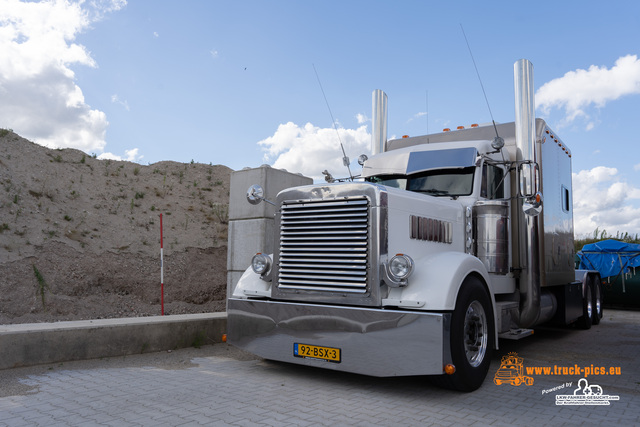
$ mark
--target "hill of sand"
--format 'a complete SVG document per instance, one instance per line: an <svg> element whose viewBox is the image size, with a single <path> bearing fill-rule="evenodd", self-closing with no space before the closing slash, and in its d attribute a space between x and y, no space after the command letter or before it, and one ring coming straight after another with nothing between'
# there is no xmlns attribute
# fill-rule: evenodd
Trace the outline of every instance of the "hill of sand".
<svg viewBox="0 0 640 427"><path fill-rule="evenodd" d="M163 219L164 243L164 314L176 314L224 311L226 292L226 253L230 169L224 166L193 163L162 162L146 165L123 161L99 160L80 151L71 149L53 150L35 144L8 130L0 129L0 324L23 323L157 315L161 312L160 259L160 213Z"/></svg>

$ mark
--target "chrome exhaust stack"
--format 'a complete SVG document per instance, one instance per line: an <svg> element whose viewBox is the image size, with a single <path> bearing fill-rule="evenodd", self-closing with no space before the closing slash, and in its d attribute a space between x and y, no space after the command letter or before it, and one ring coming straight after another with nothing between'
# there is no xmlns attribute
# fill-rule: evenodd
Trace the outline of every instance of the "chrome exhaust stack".
<svg viewBox="0 0 640 427"><path fill-rule="evenodd" d="M384 152L386 148L387 134L387 95L381 90L377 89L373 91L372 98L372 131L371 150L373 155Z"/></svg>
<svg viewBox="0 0 640 427"><path fill-rule="evenodd" d="M518 152L518 160L535 161L535 109L533 71L533 66L530 61L523 59L519 59L514 65L515 118L515 141ZM528 188L527 194L533 193L532 188Z"/></svg>
<svg viewBox="0 0 640 427"><path fill-rule="evenodd" d="M521 162L518 175L519 181L519 189L518 206L516 210L519 223L519 255L521 271L520 282L520 314L519 325L522 329L534 326L540 320L541 302L541 286L543 266L543 250L542 246L540 216L536 214L522 213L527 209L527 205L531 206L531 200L538 195L539 161L536 147L535 108L533 74L533 65L527 59L520 59L514 65L515 123L516 161ZM541 197L536 208L541 207Z"/></svg>

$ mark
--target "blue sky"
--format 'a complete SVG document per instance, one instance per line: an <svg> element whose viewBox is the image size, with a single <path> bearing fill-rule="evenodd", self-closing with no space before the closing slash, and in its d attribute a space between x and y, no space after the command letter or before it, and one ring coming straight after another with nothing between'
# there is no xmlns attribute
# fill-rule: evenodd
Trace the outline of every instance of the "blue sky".
<svg viewBox="0 0 640 427"><path fill-rule="evenodd" d="M524 57L534 63L537 111L573 151L575 223L579 235L601 230L640 233L640 140L637 129L640 113L640 1L439 2L431 1L204 1L124 0L23 2L16 0L0 0L0 73L0 125L49 147L72 147L107 158L127 159L144 164L165 160L222 164L234 169L266 163L316 177L327 167L335 176L345 176L338 139L314 71L315 66L347 152L353 161L369 149L371 91L380 88L389 95L389 137L440 131L444 127L487 122L491 119L460 27L464 26L496 122L513 122L513 62Z"/></svg>

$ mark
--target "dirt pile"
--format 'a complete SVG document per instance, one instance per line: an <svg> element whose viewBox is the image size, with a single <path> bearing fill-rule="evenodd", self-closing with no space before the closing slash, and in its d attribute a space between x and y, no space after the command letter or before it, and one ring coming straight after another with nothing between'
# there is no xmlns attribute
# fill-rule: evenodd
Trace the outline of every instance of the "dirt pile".
<svg viewBox="0 0 640 427"><path fill-rule="evenodd" d="M160 162L147 166L125 161L99 160L80 151L71 149L53 150L37 145L7 130L0 129L0 324L156 315L160 314L160 213L163 219L164 252L165 314L224 311L226 295L226 251L230 169L225 166L195 163Z"/></svg>

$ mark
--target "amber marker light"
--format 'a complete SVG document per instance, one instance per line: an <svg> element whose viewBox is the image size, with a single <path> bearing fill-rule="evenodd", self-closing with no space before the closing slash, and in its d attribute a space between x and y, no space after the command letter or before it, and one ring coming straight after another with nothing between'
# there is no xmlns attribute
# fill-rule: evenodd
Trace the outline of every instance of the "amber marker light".
<svg viewBox="0 0 640 427"><path fill-rule="evenodd" d="M227 342L227 334L223 334L221 340L222 338L222 342L225 343Z"/></svg>
<svg viewBox="0 0 640 427"><path fill-rule="evenodd" d="M409 135L403 135L402 138L409 138Z"/></svg>
<svg viewBox="0 0 640 427"><path fill-rule="evenodd" d="M464 129L464 126L459 126L458 125L457 130L461 130Z"/></svg>
<svg viewBox="0 0 640 427"><path fill-rule="evenodd" d="M450 130L450 128L445 128L444 127L443 132L449 132Z"/></svg>
<svg viewBox="0 0 640 427"><path fill-rule="evenodd" d="M475 128L479 127L479 125L474 123L474 124L471 125L471 128Z"/></svg>
<svg viewBox="0 0 640 427"><path fill-rule="evenodd" d="M448 364L444 366L444 371L447 375L451 375L455 373L456 369L454 365L452 364Z"/></svg>

